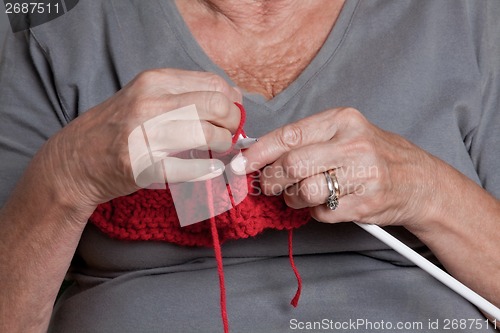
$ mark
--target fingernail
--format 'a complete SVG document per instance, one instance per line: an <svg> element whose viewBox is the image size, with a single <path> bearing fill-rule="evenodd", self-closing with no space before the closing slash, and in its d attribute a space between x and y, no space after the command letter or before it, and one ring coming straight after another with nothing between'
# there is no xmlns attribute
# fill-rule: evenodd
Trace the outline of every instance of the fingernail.
<svg viewBox="0 0 500 333"><path fill-rule="evenodd" d="M243 155L239 154L230 162L230 166L232 170L235 174L242 175L246 174L247 159L243 156Z"/></svg>
<svg viewBox="0 0 500 333"><path fill-rule="evenodd" d="M210 162L212 162L210 166L210 172L213 173L221 172L221 173L225 170L225 166L223 162L217 159L214 159Z"/></svg>

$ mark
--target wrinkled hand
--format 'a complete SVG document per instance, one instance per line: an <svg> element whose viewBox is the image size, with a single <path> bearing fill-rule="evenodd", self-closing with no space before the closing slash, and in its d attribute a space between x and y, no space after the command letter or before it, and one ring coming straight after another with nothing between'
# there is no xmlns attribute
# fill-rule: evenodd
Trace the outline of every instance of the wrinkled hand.
<svg viewBox="0 0 500 333"><path fill-rule="evenodd" d="M383 225L417 223L425 218L426 213L431 209L436 182L432 175L437 159L398 135L383 130L368 122L359 111L349 108L339 108L326 111L306 118L278 129L260 138L258 142L243 153L247 161L233 161L233 169L242 170L242 164L246 168L245 172L252 172L266 166L261 172L260 180L263 193L269 195L283 193L287 205L293 208L311 207L311 215L319 221L332 222L355 221ZM340 195L339 206L334 212L327 208L325 203L329 193L324 171L334 170L340 186Z"/></svg>
<svg viewBox="0 0 500 333"><path fill-rule="evenodd" d="M73 121L49 141L44 148L43 158L47 171L55 175L60 188L77 199L86 201L91 205L96 205L122 195L130 194L140 188L164 179L164 172L169 182L179 182L192 180L200 177L208 178L220 175L224 169L224 165L221 161L212 159L195 159L185 160L173 157L171 153L195 148L203 150L226 151L231 145L231 139L240 122L240 112L233 102L241 102L241 94L226 83L222 78L210 73L192 72L170 69L156 69L141 73L122 89L109 99L93 108ZM132 151L134 156L129 155L129 144L135 135L144 140L141 129L147 130L149 150L135 147ZM177 109L195 104L199 119L185 116ZM141 166L139 175L133 172L130 158ZM154 164L147 163L153 159Z"/></svg>

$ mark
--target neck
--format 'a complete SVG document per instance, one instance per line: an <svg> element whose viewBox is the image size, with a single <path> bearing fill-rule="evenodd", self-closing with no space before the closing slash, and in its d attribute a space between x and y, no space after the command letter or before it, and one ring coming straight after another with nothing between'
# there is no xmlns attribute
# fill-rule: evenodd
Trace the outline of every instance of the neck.
<svg viewBox="0 0 500 333"><path fill-rule="evenodd" d="M220 19L226 20L230 23L237 29L242 29L249 30L253 32L262 32L272 30L288 22L291 16L296 15L305 7L310 6L309 1L298 0L199 0L200 3L209 11Z"/></svg>
<svg viewBox="0 0 500 333"><path fill-rule="evenodd" d="M321 15L321 11L327 7L334 8L339 11L343 4L344 0L245 0L176 0L178 7L183 11L195 11L206 19L210 18L215 21L231 27L240 34L245 33L250 33L254 35L265 34L269 35L269 33L278 34L286 25L288 31L291 26L299 27L303 21L313 19L311 12L316 16Z"/></svg>

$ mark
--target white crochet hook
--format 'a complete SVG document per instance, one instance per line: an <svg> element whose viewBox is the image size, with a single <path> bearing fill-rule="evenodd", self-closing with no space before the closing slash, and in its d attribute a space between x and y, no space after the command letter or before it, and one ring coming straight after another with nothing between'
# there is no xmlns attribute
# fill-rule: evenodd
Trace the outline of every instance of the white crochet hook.
<svg viewBox="0 0 500 333"><path fill-rule="evenodd" d="M353 222L389 246L435 278L466 299L473 304L487 315L500 321L500 309L466 286L439 268L409 247L393 236L378 226L370 224L365 224Z"/></svg>
<svg viewBox="0 0 500 333"><path fill-rule="evenodd" d="M246 137L241 134L240 134L234 146L235 149L246 149L248 148L255 143L259 141L257 140L259 139L255 138Z"/></svg>

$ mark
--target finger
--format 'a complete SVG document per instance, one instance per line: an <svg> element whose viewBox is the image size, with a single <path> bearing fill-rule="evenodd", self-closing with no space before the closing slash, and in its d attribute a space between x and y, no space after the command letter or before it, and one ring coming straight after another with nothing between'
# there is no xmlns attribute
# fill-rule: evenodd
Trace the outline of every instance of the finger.
<svg viewBox="0 0 500 333"><path fill-rule="evenodd" d="M354 193L345 196L340 200L337 208L332 211L324 204L310 208L311 216L319 222L332 223L356 221L363 221L365 218L365 211L367 208L362 195L358 193Z"/></svg>
<svg viewBox="0 0 500 333"><path fill-rule="evenodd" d="M240 110L234 103L219 92L208 92L193 92L176 95L170 95L166 94L151 100L146 100L142 102L145 105L139 105L139 118L142 119L142 123L148 122L153 123L162 120L168 121L175 120L206 120L220 127L226 128L234 133L240 124L241 116Z"/></svg>
<svg viewBox="0 0 500 333"><path fill-rule="evenodd" d="M144 125L144 132L145 138L149 144L150 151L162 151L166 152L170 155L183 151L193 149L210 149L219 152L227 151L232 146L232 136L229 130L214 125L206 121L186 120L160 120L154 122L153 126Z"/></svg>
<svg viewBox="0 0 500 333"><path fill-rule="evenodd" d="M214 159L181 159L173 157L168 157L157 160L138 175L136 179L136 184L142 188L146 188L153 184L177 183L182 182L207 180L222 175L225 167L222 161Z"/></svg>
<svg viewBox="0 0 500 333"><path fill-rule="evenodd" d="M204 72L190 71L168 68L159 68L145 71L136 76L130 84L136 88L151 93L160 95L165 94L179 94L196 91L204 91L219 92L223 94L229 99L234 102L236 101L241 102L242 97L240 92L232 87L222 78L214 73Z"/></svg>
<svg viewBox="0 0 500 333"><path fill-rule="evenodd" d="M234 134L240 123L241 115L240 109L235 105L233 100L227 98L226 96L219 92L198 91L200 92L190 92L172 96L166 95L164 99L160 99L161 104L164 100L167 105L158 105L158 108L164 111L166 106L170 110L172 110L194 104L198 113L199 119L208 121L220 127L227 128Z"/></svg>
<svg viewBox="0 0 500 333"><path fill-rule="evenodd" d="M319 113L283 127L275 130L259 138L259 142L255 144L244 152L244 155L247 160L247 173L255 171L275 161L283 154L297 148L311 145L315 143L328 141L352 123L358 123L363 122L364 117L358 111L351 108L338 108Z"/></svg>
<svg viewBox="0 0 500 333"><path fill-rule="evenodd" d="M280 187L284 189L305 179L312 176L321 174L326 171L340 168L345 164L351 164L351 154L344 152L342 140L334 140L328 142L297 148L282 155L273 163L265 168L261 175L261 186L265 194L274 194L269 192L270 187L275 189Z"/></svg>
<svg viewBox="0 0 500 333"><path fill-rule="evenodd" d="M326 203L329 196L332 194L328 186L328 185L325 173L320 173L305 179L300 182L289 187L283 192L285 201L290 208L298 209L308 207L314 207ZM331 174L332 182L336 180L340 191L339 198L352 193L356 192L360 184L357 184L355 179L348 177L348 172L343 168L339 168L339 169L326 171Z"/></svg>

